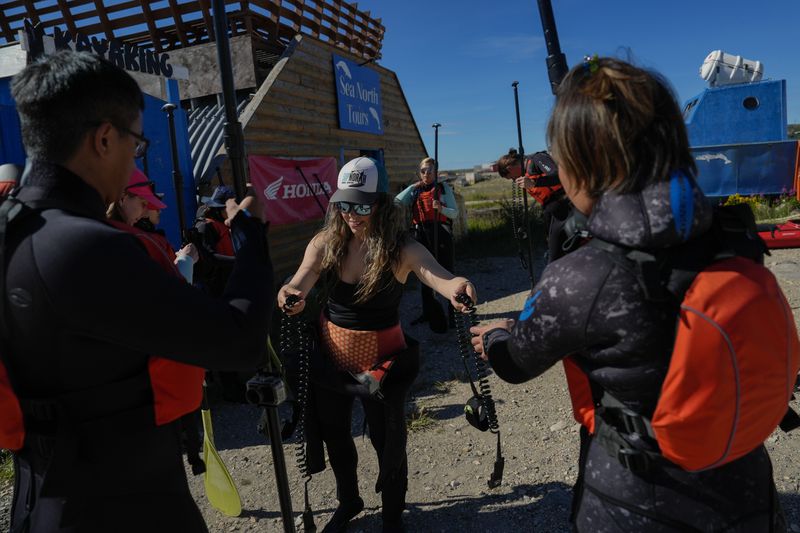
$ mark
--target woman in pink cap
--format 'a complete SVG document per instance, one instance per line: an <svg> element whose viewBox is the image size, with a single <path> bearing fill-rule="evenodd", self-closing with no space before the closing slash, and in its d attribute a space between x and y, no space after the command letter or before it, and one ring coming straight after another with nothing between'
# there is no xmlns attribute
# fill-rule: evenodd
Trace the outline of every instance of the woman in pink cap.
<svg viewBox="0 0 800 533"><path fill-rule="evenodd" d="M134 169L120 199L109 206L106 215L110 222L119 229L130 232L138 237L154 260L169 270L179 269L181 275L191 283L193 266L199 258L198 253L194 245L188 244L176 252L164 237L156 233L147 232L133 226L143 217L146 216L149 210L160 210L167 207L154 192L155 182L149 180L145 174L138 169Z"/></svg>

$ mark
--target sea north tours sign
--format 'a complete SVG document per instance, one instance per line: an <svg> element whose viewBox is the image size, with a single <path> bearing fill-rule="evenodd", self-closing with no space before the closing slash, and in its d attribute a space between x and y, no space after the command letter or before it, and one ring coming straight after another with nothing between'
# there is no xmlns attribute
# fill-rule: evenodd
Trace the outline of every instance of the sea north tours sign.
<svg viewBox="0 0 800 533"><path fill-rule="evenodd" d="M339 127L343 129L375 134L383 135L382 120L382 105L379 74L371 69L360 66L356 63L332 53L338 105Z"/></svg>

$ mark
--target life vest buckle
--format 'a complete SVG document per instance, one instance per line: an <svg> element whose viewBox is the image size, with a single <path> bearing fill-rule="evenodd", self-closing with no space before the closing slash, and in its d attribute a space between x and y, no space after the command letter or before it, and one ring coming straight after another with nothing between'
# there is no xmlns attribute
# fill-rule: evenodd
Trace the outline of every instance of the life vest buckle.
<svg viewBox="0 0 800 533"><path fill-rule="evenodd" d="M651 466L651 462L648 456L644 452L630 448L621 447L617 453L617 458L622 465L633 473L640 474L647 472Z"/></svg>

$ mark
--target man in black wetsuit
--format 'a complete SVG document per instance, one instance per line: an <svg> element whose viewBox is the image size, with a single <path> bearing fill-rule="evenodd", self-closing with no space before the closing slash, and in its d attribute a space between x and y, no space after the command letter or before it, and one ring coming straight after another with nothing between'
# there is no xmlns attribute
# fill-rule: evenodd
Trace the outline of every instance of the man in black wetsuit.
<svg viewBox="0 0 800 533"><path fill-rule="evenodd" d="M0 206L0 295L0 446L15 449L15 488L11 530L38 533L89 531L207 532L207 527L189 491L181 455L177 417L199 406L198 388L180 388L198 375L198 367L225 370L253 369L263 361L273 292L272 272L263 223L230 201L231 229L238 247L236 264L222 298L213 299L159 268L133 236L104 223L105 205L119 198L134 167L134 158L143 155L148 144L142 133L143 96L131 76L94 55L62 51L24 69L11 83L30 163L18 192Z"/></svg>

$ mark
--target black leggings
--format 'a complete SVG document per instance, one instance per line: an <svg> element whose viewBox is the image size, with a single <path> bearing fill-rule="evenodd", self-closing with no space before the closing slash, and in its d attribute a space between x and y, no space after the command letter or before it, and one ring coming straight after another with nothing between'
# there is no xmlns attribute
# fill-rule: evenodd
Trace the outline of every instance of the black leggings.
<svg viewBox="0 0 800 533"><path fill-rule="evenodd" d="M417 373L419 361L417 352L402 355L403 360L395 363L382 388L384 399L379 401L370 397L360 397L369 429L369 437L378 458L380 468L375 490L381 493L383 520L389 522L398 521L405 507L408 470L406 451L407 436L405 418L405 403L408 391ZM340 502L351 500L359 496L357 477L358 458L351 431L352 411L354 396L340 393L315 384L313 390L314 404L322 438L325 443L337 486L337 496Z"/></svg>

